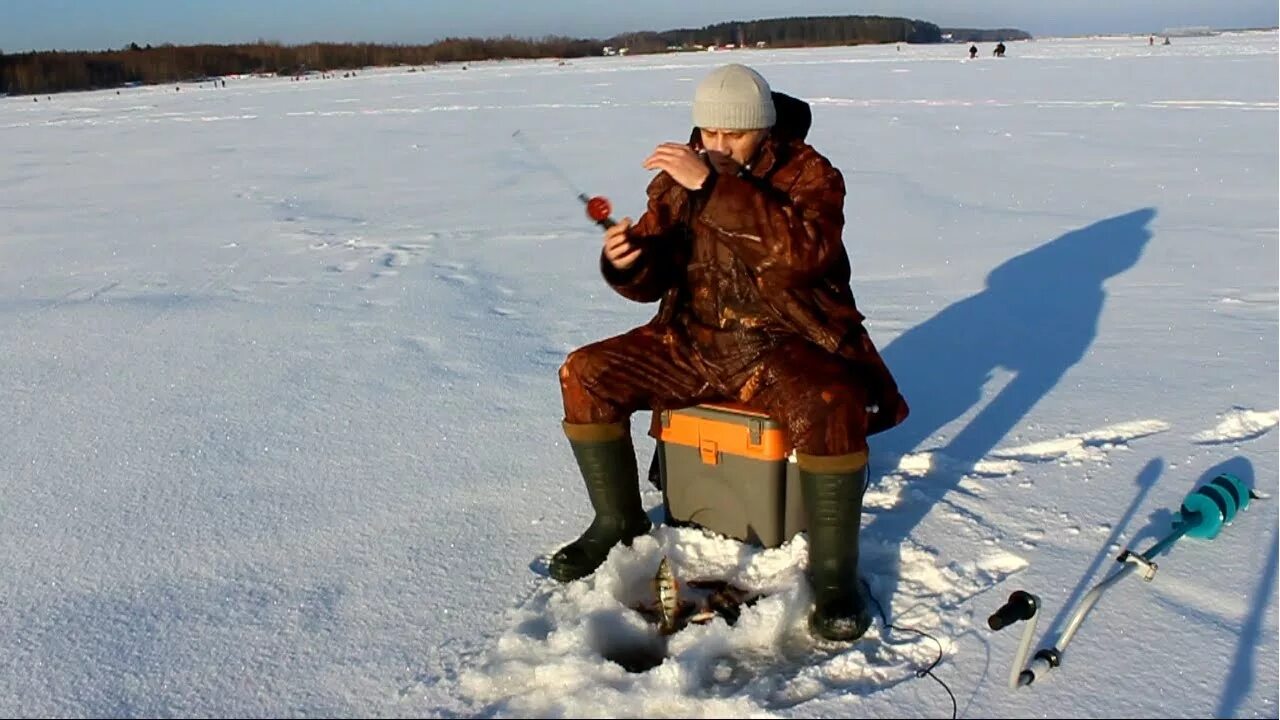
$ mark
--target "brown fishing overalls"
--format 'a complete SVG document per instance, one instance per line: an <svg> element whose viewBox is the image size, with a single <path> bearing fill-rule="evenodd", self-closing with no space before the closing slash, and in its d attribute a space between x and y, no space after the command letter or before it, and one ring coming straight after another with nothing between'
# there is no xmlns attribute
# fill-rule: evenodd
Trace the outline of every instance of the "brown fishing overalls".
<svg viewBox="0 0 1280 720"><path fill-rule="evenodd" d="M673 409L711 401L733 401L766 413L782 424L798 453L819 457L865 453L867 436L899 424L907 415L907 406L864 327L850 288L850 264L842 239L845 187L841 173L810 145L776 131L762 145L754 162L738 174L714 174L709 188L690 192L662 173L649 184L647 209L629 235L645 249L635 264L621 272L601 256L602 271L609 284L624 297L641 302L661 301L658 313L647 325L571 352L559 373L567 424L628 422L634 411Z"/></svg>

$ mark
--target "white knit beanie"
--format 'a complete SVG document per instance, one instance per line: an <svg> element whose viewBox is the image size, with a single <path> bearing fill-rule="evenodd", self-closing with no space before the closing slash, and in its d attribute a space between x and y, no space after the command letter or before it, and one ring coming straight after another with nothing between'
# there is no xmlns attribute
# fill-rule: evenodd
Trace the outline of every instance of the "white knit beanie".
<svg viewBox="0 0 1280 720"><path fill-rule="evenodd" d="M767 82L759 73L741 64L730 64L715 69L697 87L693 104L693 123L696 127L732 130L748 130L768 128L774 125L776 116L770 88Z"/></svg>

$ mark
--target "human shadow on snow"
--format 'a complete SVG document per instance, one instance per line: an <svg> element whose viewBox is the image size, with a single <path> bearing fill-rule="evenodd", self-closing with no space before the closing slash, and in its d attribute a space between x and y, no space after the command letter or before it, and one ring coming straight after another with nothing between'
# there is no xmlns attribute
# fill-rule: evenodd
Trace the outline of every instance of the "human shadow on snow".
<svg viewBox="0 0 1280 720"><path fill-rule="evenodd" d="M1070 232L1001 264L988 275L985 289L955 303L894 339L881 352L912 409L905 423L872 439L873 474L887 469L874 467L877 457L895 458L926 449L946 459L916 484L921 493L890 512L876 514L863 530L864 537L873 537L889 546L898 546L948 493L1057 385L1067 371L1083 357L1094 340L1107 295L1103 283L1135 266L1152 235L1149 225L1156 216L1155 208L1144 208L1101 220ZM1012 378L966 425L939 447L922 447L934 434L981 403L982 391L998 368L1012 373ZM899 554L890 567L876 567L873 572L890 585L880 584L881 601L889 604L896 590L902 561Z"/></svg>

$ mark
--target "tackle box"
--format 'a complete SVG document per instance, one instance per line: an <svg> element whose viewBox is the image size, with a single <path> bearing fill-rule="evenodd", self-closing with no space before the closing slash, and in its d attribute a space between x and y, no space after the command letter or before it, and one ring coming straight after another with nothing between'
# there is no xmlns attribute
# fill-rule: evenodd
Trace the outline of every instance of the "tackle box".
<svg viewBox="0 0 1280 720"><path fill-rule="evenodd" d="M682 409L661 411L658 450L659 471L667 520L672 525L694 525L762 547L777 547L805 528L805 516L797 467L792 458L792 448L781 426L765 414L732 404L704 404Z"/></svg>

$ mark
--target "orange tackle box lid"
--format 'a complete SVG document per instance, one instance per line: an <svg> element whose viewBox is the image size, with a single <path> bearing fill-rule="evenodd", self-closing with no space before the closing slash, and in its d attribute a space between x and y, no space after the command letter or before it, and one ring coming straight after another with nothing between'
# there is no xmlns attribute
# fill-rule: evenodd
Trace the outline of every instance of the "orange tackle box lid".
<svg viewBox="0 0 1280 720"><path fill-rule="evenodd" d="M766 414L739 404L729 403L708 403L681 409L662 411L660 438L663 442L695 448L704 464L712 465L717 464L722 453L763 461L783 461L790 455L792 448L781 425Z"/></svg>

